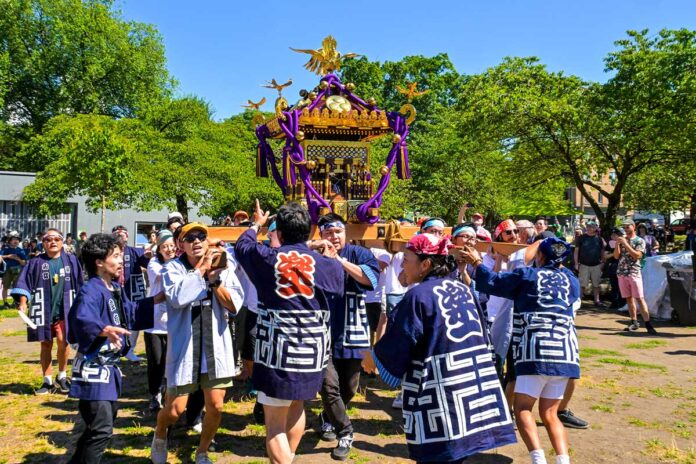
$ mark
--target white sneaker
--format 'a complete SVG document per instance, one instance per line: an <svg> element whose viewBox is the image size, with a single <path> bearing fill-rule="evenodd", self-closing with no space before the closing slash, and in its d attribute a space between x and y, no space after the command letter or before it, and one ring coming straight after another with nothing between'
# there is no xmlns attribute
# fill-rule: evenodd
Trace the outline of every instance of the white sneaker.
<svg viewBox="0 0 696 464"><path fill-rule="evenodd" d="M392 403L392 408L397 409L402 409L403 407L403 401L402 392L400 391L397 395Z"/></svg>
<svg viewBox="0 0 696 464"><path fill-rule="evenodd" d="M153 464L166 464L168 456L167 445L167 439L158 439L153 434L153 438L151 446L151 453L150 458Z"/></svg>
<svg viewBox="0 0 696 464"><path fill-rule="evenodd" d="M195 459L195 464L213 464L213 462L209 457L207 453L197 453Z"/></svg>
<svg viewBox="0 0 696 464"><path fill-rule="evenodd" d="M135 354L133 350L130 350L125 357L130 361L135 363L139 363L143 361L143 359L139 357Z"/></svg>
<svg viewBox="0 0 696 464"><path fill-rule="evenodd" d="M202 432L202 420L200 420L194 424L191 428L193 431L199 434L203 433Z"/></svg>

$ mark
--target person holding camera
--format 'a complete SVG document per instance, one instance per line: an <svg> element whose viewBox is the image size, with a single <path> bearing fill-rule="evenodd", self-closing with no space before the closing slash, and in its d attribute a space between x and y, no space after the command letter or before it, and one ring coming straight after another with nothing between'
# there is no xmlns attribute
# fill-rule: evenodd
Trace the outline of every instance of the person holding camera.
<svg viewBox="0 0 696 464"><path fill-rule="evenodd" d="M629 331L637 331L640 327L637 317L638 308L640 310L647 332L652 335L658 335L650 320L650 316L644 296L642 276L642 259L645 253L645 241L636 234L634 220L626 219L621 223L625 234L616 238L616 246L614 250L614 258L618 259L617 272L618 282L621 296L626 299L631 322L624 330Z"/></svg>
<svg viewBox="0 0 696 464"><path fill-rule="evenodd" d="M168 330L166 371L167 387L165 406L159 412L151 449L151 459L154 464L167 463L167 428L175 423L186 407L188 395L202 387L206 411L195 460L196 464L211 463L207 452L219 426L226 388L231 386L235 370L232 339L228 327L229 313L236 313L243 303L243 291L234 271L229 265L223 246L208 244L208 230L205 225L196 222L183 225L180 234L184 254L168 262L162 275L167 304Z"/></svg>

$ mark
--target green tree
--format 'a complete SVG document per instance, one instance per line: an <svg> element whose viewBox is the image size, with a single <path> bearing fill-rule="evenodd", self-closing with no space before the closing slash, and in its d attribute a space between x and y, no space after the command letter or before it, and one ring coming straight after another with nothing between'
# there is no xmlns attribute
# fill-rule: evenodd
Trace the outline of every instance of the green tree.
<svg viewBox="0 0 696 464"><path fill-rule="evenodd" d="M75 196L85 196L88 209L92 212L101 211L101 231L104 231L106 210L129 206L132 202L134 194L133 172L131 166L134 155L132 143L119 127L122 123L106 116L90 115L80 115L73 117L59 116L51 120L43 134L35 136L27 148L47 159L52 160L38 173L35 181L24 189L23 200L36 207L39 214L44 215L54 214L65 210L69 198Z"/></svg>
<svg viewBox="0 0 696 464"><path fill-rule="evenodd" d="M639 210L664 212L681 211L688 209L694 202L696 198L696 158L684 163L670 163L654 165L647 168L634 176L628 185L624 197L624 202L628 207ZM692 216L696 213L692 211Z"/></svg>
<svg viewBox="0 0 696 464"><path fill-rule="evenodd" d="M363 98L375 98L378 106L387 111L397 111L406 101L406 96L399 92L398 87L405 89L409 83L417 82L417 91L427 90L429 92L413 100L413 104L419 114L412 127L417 132L420 124L428 121L439 113L444 108L454 106L467 78L458 73L447 54L442 53L432 57L418 56L407 56L398 61L374 62L365 57L347 60L341 71L341 77L344 83L351 82L357 85L355 92Z"/></svg>
<svg viewBox="0 0 696 464"><path fill-rule="evenodd" d="M612 75L605 84L587 83L576 77L550 72L534 58L511 58L468 81L459 105L462 131L477 140L482 148L498 147L514 165L518 178L527 181L526 188L533 189L551 180L563 179L577 187L593 209L605 231L614 224L626 187L639 173L652 166L664 163L677 163L694 156L693 107L696 61L693 31L661 31L655 38L649 38L647 31L628 33L628 38L617 42L618 50L609 54L606 60L607 69ZM593 197L599 191L607 200L606 210ZM611 173L615 180L611 186L601 183L602 178Z"/></svg>
<svg viewBox="0 0 696 464"><path fill-rule="evenodd" d="M29 137L35 133L40 133L51 118L61 114L98 114L121 118L130 117L162 100L171 90L173 83L167 72L163 45L159 33L151 26L122 19L119 11L113 8L114 0L5 0L0 11L0 93L5 88L4 102L0 108L0 120L15 126L26 126L31 130L16 130L12 135ZM25 170L40 169L41 165L30 159L18 159L14 166ZM16 145L4 146L0 151L7 158L16 152ZM8 60L3 69L3 55Z"/></svg>
<svg viewBox="0 0 696 464"><path fill-rule="evenodd" d="M194 97L185 97L151 109L145 114L143 123L134 123L130 134L138 141L138 156L134 167L139 192L137 202L138 208L153 209L167 205L176 207L186 218L191 206L197 205L202 213L217 217L237 208L249 209L257 197L268 205L279 205L282 201L282 196L269 179L255 179L255 163L256 140L251 125L251 112L235 116L221 123L212 121L209 105L201 99Z"/></svg>

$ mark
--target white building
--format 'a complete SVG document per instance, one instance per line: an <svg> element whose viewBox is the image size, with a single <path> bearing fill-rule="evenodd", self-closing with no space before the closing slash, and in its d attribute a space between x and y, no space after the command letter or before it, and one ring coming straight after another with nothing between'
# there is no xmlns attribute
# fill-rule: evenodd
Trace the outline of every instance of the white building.
<svg viewBox="0 0 696 464"><path fill-rule="evenodd" d="M30 238L50 227L54 227L60 230L65 234L72 233L75 238L80 231L85 231L89 234L100 232L101 216L100 212L91 213L87 210L84 197L75 197L68 200L69 212L48 218L38 218L27 204L21 201L23 189L34 181L35 173L21 172L0 171L0 234L4 235L11 230L17 230L23 238ZM120 225L126 226L129 231L131 245L142 245L147 242L147 234L154 228L158 230L166 223L169 211L165 209L147 212L141 212L130 209L113 210L106 210L105 232L110 233L113 226ZM200 216L197 209L191 208L189 215L190 221L199 221L207 224L211 224L211 218Z"/></svg>

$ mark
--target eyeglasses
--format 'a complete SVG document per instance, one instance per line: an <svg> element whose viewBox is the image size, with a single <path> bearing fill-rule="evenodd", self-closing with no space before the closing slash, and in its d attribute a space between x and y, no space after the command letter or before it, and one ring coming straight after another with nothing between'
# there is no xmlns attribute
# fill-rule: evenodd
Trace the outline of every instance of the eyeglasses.
<svg viewBox="0 0 696 464"><path fill-rule="evenodd" d="M518 234L518 230L516 229L510 229L503 232L507 235L509 235Z"/></svg>
<svg viewBox="0 0 696 464"><path fill-rule="evenodd" d="M50 237L44 237L41 242L48 243L60 242L63 240L59 237L54 236Z"/></svg>
<svg viewBox="0 0 696 464"><path fill-rule="evenodd" d="M201 241L202 242L206 240L207 238L207 234L203 232L200 232L196 234L195 233L187 234L183 239L183 241L189 243L193 243L197 240Z"/></svg>

